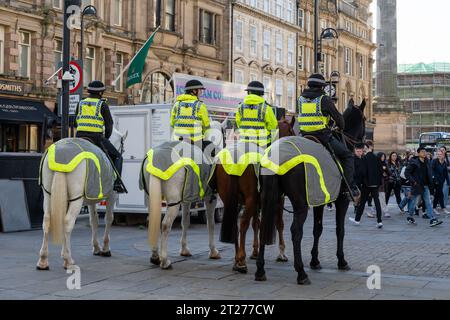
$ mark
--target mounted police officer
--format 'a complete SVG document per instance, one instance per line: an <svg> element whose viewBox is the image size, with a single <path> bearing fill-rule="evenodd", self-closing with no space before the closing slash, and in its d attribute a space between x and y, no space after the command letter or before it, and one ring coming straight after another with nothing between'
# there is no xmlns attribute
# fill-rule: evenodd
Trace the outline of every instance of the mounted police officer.
<svg viewBox="0 0 450 320"><path fill-rule="evenodd" d="M343 130L345 126L344 118L337 109L330 97L325 94L324 88L327 84L324 78L321 74L312 74L308 80L308 88L304 90L298 101L298 120L300 132L304 137L306 135L315 137L325 146L332 149L340 161L343 167L344 175L351 189L355 202L359 201L360 193L354 181L354 162L352 153L348 149L345 144L334 137L330 128L330 122L333 121L337 127Z"/></svg>
<svg viewBox="0 0 450 320"><path fill-rule="evenodd" d="M239 106L236 115L236 123L239 130L240 141L245 142L251 142L255 143L261 147L266 147L270 145L272 137L271 136L271 131L278 129L278 123L272 108L263 98L265 92L263 84L257 81L253 81L248 84L246 91L249 93L244 100Z"/></svg>
<svg viewBox="0 0 450 320"><path fill-rule="evenodd" d="M86 99L81 100L77 108L76 115L76 126L77 130L76 137L82 138L86 138L91 141L97 146L107 153L111 159L119 175L121 175L123 159L121 155L111 143L109 140L113 130L113 120L106 99L102 98L103 94L106 88L102 81L95 80L88 84L88 91L89 95ZM123 193L124 191L123 187L119 178L114 182L114 189L116 192Z"/></svg>
<svg viewBox="0 0 450 320"><path fill-rule="evenodd" d="M203 143L200 147L204 150L206 146L210 144L210 141L204 141L205 132L210 126L210 121L208 112L205 104L201 101L199 99L205 87L199 80L194 79L187 82L185 86L185 93L177 97L177 100L172 109L170 123L174 130L173 134L175 140L187 140L194 144Z"/></svg>

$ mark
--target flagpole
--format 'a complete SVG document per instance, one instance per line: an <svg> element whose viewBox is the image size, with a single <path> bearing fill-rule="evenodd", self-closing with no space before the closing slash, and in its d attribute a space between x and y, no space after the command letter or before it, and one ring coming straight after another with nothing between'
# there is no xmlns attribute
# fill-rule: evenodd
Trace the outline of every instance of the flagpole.
<svg viewBox="0 0 450 320"><path fill-rule="evenodd" d="M44 85L45 85L49 84L50 80L59 73L62 69L62 68L61 66L58 70L47 79L44 81Z"/></svg>
<svg viewBox="0 0 450 320"><path fill-rule="evenodd" d="M128 69L134 60L146 45L150 39L154 38L153 37L160 28L160 24L156 29L142 46L139 50L134 56L131 60L122 71L118 77L114 80L113 80L112 84L114 87L116 83L123 75Z"/></svg>

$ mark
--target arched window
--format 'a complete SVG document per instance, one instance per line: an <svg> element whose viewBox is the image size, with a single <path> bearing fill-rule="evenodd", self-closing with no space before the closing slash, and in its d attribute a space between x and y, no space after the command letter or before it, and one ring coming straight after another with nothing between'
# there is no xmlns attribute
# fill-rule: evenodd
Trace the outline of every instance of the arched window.
<svg viewBox="0 0 450 320"><path fill-rule="evenodd" d="M148 103L160 103L171 102L173 95L173 82L169 82L169 78L164 74L160 72L154 72L146 78L145 82L144 82L142 91L141 102Z"/></svg>

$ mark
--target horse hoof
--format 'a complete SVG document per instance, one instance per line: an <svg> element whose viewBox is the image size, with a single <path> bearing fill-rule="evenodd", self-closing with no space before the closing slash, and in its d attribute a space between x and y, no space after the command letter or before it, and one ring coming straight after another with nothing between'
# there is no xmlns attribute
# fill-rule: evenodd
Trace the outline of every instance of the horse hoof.
<svg viewBox="0 0 450 320"><path fill-rule="evenodd" d="M105 257L111 257L111 251L105 251L107 252L101 251L100 254L100 256Z"/></svg>
<svg viewBox="0 0 450 320"><path fill-rule="evenodd" d="M284 263L289 261L287 256L283 255L279 255L276 260L276 262L280 262Z"/></svg>
<svg viewBox="0 0 450 320"><path fill-rule="evenodd" d="M154 265L158 265L159 267L160 263L160 258L158 257L151 257L150 259L150 263Z"/></svg>
<svg viewBox="0 0 450 320"><path fill-rule="evenodd" d="M338 266L338 270L343 271L350 271L351 269L349 265L347 264L344 266Z"/></svg>
<svg viewBox="0 0 450 320"><path fill-rule="evenodd" d="M42 271L48 271L49 270L49 266L44 267L40 267L38 264L36 267L37 270Z"/></svg>
<svg viewBox="0 0 450 320"><path fill-rule="evenodd" d="M236 271L242 274L246 274L248 271L248 270L247 266L242 266L234 265L233 267L233 271Z"/></svg>
<svg viewBox="0 0 450 320"><path fill-rule="evenodd" d="M102 254L102 252L100 251L98 252L93 252L93 255L96 256L101 256Z"/></svg>
<svg viewBox="0 0 450 320"><path fill-rule="evenodd" d="M311 285L311 282L307 276L306 278L302 279L297 279L298 286L299 285Z"/></svg>
<svg viewBox="0 0 450 320"><path fill-rule="evenodd" d="M265 273L261 275L255 274L255 281L264 282L262 281L267 281L267 278Z"/></svg>
<svg viewBox="0 0 450 320"><path fill-rule="evenodd" d="M161 269L166 270L172 270L173 268L171 263L169 261L169 263L165 265L161 265L161 267L160 265Z"/></svg>
<svg viewBox="0 0 450 320"><path fill-rule="evenodd" d="M210 254L209 259L214 260L218 260L222 258L220 254L215 254L217 255L211 255Z"/></svg>
<svg viewBox="0 0 450 320"><path fill-rule="evenodd" d="M314 264L310 264L311 271L312 270L321 270L322 268L321 264L320 263L315 265Z"/></svg>
<svg viewBox="0 0 450 320"><path fill-rule="evenodd" d="M185 257L192 257L192 254L189 252L183 252L185 253L180 253L180 256Z"/></svg>

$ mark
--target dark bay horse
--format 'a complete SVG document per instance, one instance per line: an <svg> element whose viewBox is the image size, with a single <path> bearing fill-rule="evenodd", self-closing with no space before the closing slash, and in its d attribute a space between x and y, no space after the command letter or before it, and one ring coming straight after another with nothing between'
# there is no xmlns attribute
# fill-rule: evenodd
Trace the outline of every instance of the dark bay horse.
<svg viewBox="0 0 450 320"><path fill-rule="evenodd" d="M260 194L258 190L258 180L253 165L249 165L240 177L227 174L222 165L217 164L215 171L217 187L218 192L224 204L224 211L221 229L220 241L222 242L235 244L235 261L232 269L241 273L247 273L246 254L245 248L246 236L251 220L254 233L252 259L256 259L258 255L259 244L260 210ZM285 262L288 260L284 252L285 248L285 244L283 235L284 227L282 216L283 210L282 201L279 205L276 216L276 225L279 236L279 245L280 253L276 261ZM295 135L293 128L295 117L290 121L284 120L279 121L279 136L282 137ZM240 224L239 229L237 222L240 210L244 205L244 212L240 220Z"/></svg>
<svg viewBox="0 0 450 320"><path fill-rule="evenodd" d="M266 277L264 267L264 252L266 244L273 244L274 240L274 235L275 213L278 213L280 205L280 199L285 195L289 198L293 206L294 217L290 230L291 230L294 253L294 267L298 274L297 283L302 285L311 284L304 269L301 250L301 243L303 235L303 226L308 214L308 205L306 200L305 177L305 168L302 163L294 168L284 176L272 175L268 175L262 176L262 190L261 194L262 216L260 235L260 247L257 262L257 270L255 276L255 281L265 281ZM341 187L341 194L335 202L336 210L336 225L337 247L338 269L344 271L351 270L344 256L343 246L345 231L345 218L349 205L349 201L342 184ZM364 128L364 118L363 111L365 102L360 106L355 106L351 101L347 109L344 114L347 119L351 119L351 126L344 131L345 136L350 135L352 139L358 138L359 139L365 135ZM314 218L314 226L313 230L314 244L311 252L312 258L310 262L311 269L316 270L321 269L318 253L319 240L323 230L323 218L324 206L313 208Z"/></svg>

